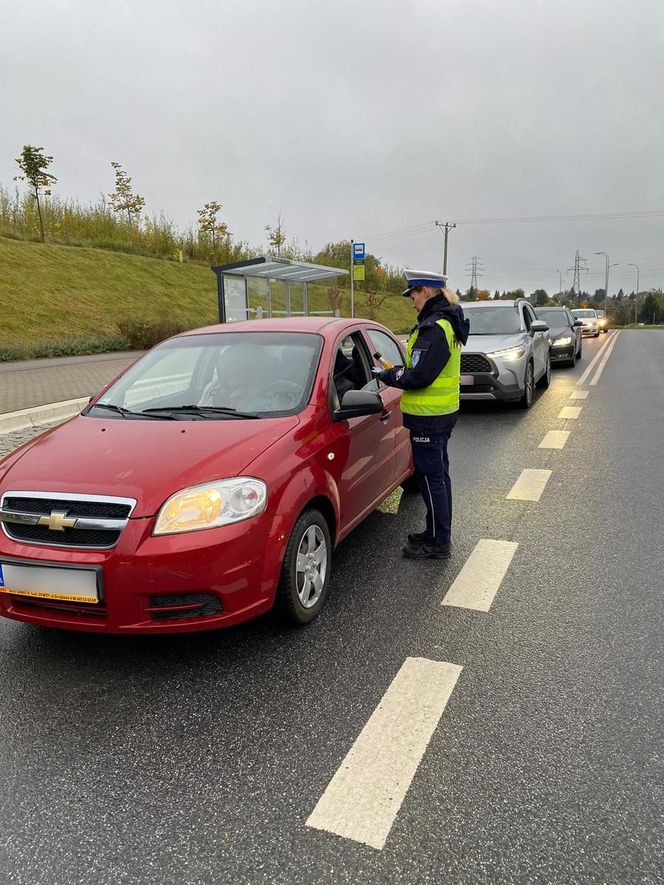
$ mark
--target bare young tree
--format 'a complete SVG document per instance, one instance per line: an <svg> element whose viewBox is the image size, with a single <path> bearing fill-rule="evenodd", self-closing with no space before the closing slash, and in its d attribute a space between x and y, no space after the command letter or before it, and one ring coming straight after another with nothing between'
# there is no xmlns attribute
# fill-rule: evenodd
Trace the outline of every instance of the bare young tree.
<svg viewBox="0 0 664 885"><path fill-rule="evenodd" d="M108 195L113 211L120 213L126 212L128 224L131 228L134 218L138 221L140 218L140 214L145 204L145 199L141 196L132 192L131 179L119 163L112 161L111 165L114 170L115 176L115 191Z"/></svg>
<svg viewBox="0 0 664 885"><path fill-rule="evenodd" d="M331 310L335 312L339 310L340 314L343 309L343 292L336 286L331 286L326 289L326 294Z"/></svg>
<svg viewBox="0 0 664 885"><path fill-rule="evenodd" d="M38 214L41 240L45 240L43 221L40 200L40 193L50 195L50 187L57 182L57 178L46 171L52 162L53 157L44 155L43 148L29 145L24 145L21 156L15 159L22 174L15 176L13 180L26 180L29 184L36 202Z"/></svg>
<svg viewBox="0 0 664 885"><path fill-rule="evenodd" d="M199 230L203 235L209 237L211 242L212 253L215 254L218 238L223 237L231 237L231 232L225 222L219 222L217 217L223 205L216 201L211 201L206 203L202 209L197 210Z"/></svg>
<svg viewBox="0 0 664 885"><path fill-rule="evenodd" d="M280 211L278 214L275 225L266 225L265 230L268 235L268 241L273 251L276 251L277 257L280 257L281 250L286 241L286 236L284 224L285 220Z"/></svg>
<svg viewBox="0 0 664 885"><path fill-rule="evenodd" d="M387 299L389 296L389 292L368 291L365 293L366 303L366 309L368 318L374 320L378 319L378 313L382 305Z"/></svg>

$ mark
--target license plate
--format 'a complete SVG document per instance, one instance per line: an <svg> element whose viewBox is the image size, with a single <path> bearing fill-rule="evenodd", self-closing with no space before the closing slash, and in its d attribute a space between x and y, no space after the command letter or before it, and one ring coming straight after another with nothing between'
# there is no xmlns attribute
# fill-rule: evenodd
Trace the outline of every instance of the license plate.
<svg viewBox="0 0 664 885"><path fill-rule="evenodd" d="M469 385L473 385L475 380L473 375L468 375L462 374L460 377L460 385L464 386Z"/></svg>
<svg viewBox="0 0 664 885"><path fill-rule="evenodd" d="M95 604L99 602L99 597L96 572L92 570L25 565L0 562L0 591L12 595Z"/></svg>

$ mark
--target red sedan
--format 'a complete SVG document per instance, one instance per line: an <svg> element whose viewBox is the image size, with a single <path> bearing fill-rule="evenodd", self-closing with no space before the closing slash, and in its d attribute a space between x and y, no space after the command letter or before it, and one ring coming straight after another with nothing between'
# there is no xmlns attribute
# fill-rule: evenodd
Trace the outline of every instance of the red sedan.
<svg viewBox="0 0 664 885"><path fill-rule="evenodd" d="M174 337L151 350L96 396L82 414L21 447L0 462L0 614L23 622L68 629L114 633L153 633L203 630L235 624L264 613L278 603L291 622L303 624L317 616L327 597L333 547L412 473L408 433L402 428L398 390L384 387L371 377L378 352L391 363L404 361L400 343L379 323L340 319L302 318L213 326Z"/></svg>

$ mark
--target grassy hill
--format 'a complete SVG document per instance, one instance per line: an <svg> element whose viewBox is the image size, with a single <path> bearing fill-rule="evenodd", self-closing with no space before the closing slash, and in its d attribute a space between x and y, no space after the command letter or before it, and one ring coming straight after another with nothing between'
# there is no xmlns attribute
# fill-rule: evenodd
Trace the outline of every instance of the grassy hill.
<svg viewBox="0 0 664 885"><path fill-rule="evenodd" d="M214 274L205 266L130 255L93 248L83 248L21 241L0 237L0 346L26 348L26 356L33 345L44 341L118 337L118 320L137 319L154 322L170 318L188 328L216 321L216 284ZM407 300L391 295L377 311L377 320L396 330L403 330L412 324L414 317ZM326 287L309 285L309 312L331 310ZM265 306L265 294L257 281L250 289L250 307ZM284 295L282 286L273 285L272 295L273 309L283 308ZM356 293L356 316L366 315L366 299L362 293ZM349 315L349 293L343 290L342 315ZM297 309L297 286L292 286L293 310Z"/></svg>

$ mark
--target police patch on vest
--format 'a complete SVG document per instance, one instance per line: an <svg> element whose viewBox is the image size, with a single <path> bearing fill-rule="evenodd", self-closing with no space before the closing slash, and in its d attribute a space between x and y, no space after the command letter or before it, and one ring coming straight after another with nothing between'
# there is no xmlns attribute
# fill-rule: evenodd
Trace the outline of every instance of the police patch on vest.
<svg viewBox="0 0 664 885"><path fill-rule="evenodd" d="M423 351L418 349L419 350L413 350L411 360L413 368L417 367L422 355Z"/></svg>

